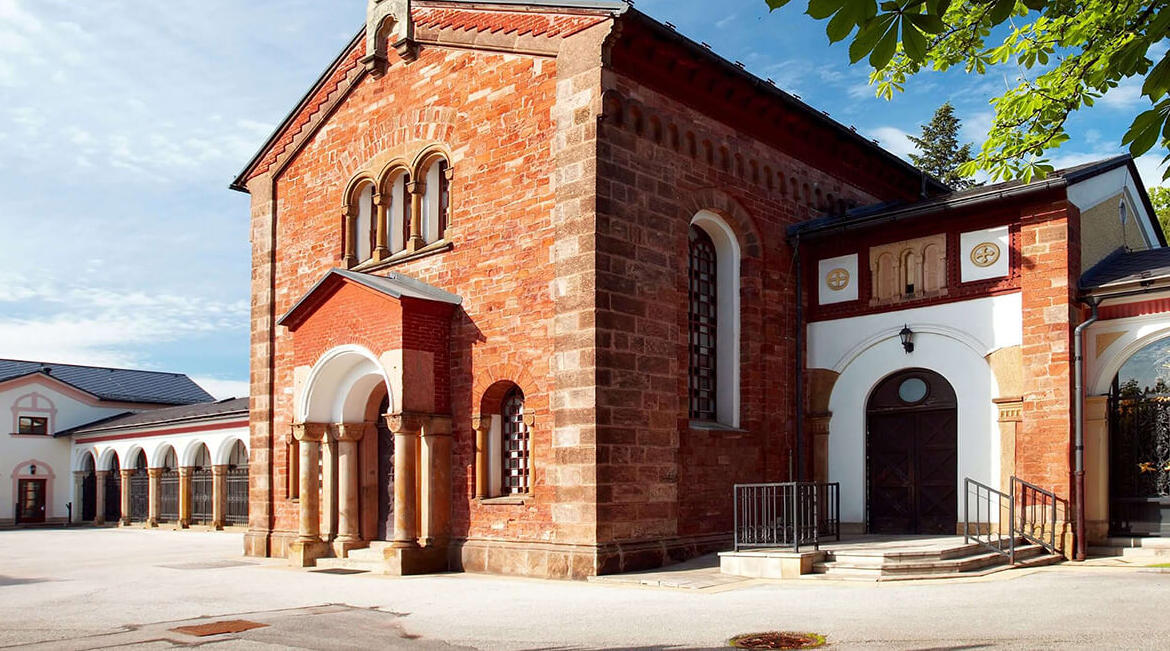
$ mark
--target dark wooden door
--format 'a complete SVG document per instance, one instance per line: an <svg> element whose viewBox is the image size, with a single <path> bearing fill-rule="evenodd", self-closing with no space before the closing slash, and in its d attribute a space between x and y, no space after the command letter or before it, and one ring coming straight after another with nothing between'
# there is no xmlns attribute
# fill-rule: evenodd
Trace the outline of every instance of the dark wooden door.
<svg viewBox="0 0 1170 651"><path fill-rule="evenodd" d="M18 483L18 500L19 512L18 517L20 523L44 523L46 518L46 504L45 500L46 490L46 479L21 479Z"/></svg>
<svg viewBox="0 0 1170 651"><path fill-rule="evenodd" d="M958 520L957 487L957 414L954 392L942 377L929 371L915 370L893 376L882 383L871 398L868 417L867 453L869 532L879 534L955 534Z"/></svg>
<svg viewBox="0 0 1170 651"><path fill-rule="evenodd" d="M378 518L377 523L378 529L377 540L393 540L394 530L394 437L385 422L384 418L378 417L376 426L378 441ZM380 405L379 414L385 414L389 407L388 397Z"/></svg>

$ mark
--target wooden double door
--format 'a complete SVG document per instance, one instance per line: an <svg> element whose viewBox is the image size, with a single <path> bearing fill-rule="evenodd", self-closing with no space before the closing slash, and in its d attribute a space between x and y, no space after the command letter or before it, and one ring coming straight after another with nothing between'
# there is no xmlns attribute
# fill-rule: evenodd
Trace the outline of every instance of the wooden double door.
<svg viewBox="0 0 1170 651"><path fill-rule="evenodd" d="M867 413L867 496L869 532L877 534L914 534L955 535L958 520L957 403L953 389L944 378L930 371L914 369L891 376L879 385L870 400Z"/></svg>

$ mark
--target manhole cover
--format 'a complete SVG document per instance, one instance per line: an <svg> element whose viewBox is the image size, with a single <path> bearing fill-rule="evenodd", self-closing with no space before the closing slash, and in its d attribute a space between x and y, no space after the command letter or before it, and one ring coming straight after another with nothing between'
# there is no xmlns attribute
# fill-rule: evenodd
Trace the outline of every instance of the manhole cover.
<svg viewBox="0 0 1170 651"><path fill-rule="evenodd" d="M729 641L732 647L748 649L805 649L823 646L827 640L824 636L813 633L767 632L736 636Z"/></svg>
<svg viewBox="0 0 1170 651"><path fill-rule="evenodd" d="M197 637L203 637L242 632L269 626L265 624L244 620L224 620L226 621L213 622L205 624L179 627L170 630L171 631Z"/></svg>
<svg viewBox="0 0 1170 651"><path fill-rule="evenodd" d="M310 570L311 573L318 573L338 575L349 575L367 573L366 570L351 569L343 568L328 568L330 569Z"/></svg>

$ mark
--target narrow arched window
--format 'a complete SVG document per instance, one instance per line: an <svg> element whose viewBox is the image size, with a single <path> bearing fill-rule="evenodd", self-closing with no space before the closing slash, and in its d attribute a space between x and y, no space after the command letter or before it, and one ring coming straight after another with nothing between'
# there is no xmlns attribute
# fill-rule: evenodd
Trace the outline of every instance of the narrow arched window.
<svg viewBox="0 0 1170 651"><path fill-rule="evenodd" d="M448 220L450 204L448 174L449 165L445 159L439 158L431 163L424 172L425 192L422 204L422 219L420 231L425 242L430 243L438 241L444 238Z"/></svg>
<svg viewBox="0 0 1170 651"><path fill-rule="evenodd" d="M524 396L519 387L514 387L505 397L501 405L502 479L501 486L503 495L522 495L529 493L530 483L530 442L524 418Z"/></svg>
<svg viewBox="0 0 1170 651"><path fill-rule="evenodd" d="M363 186L358 196L358 202L354 224L355 231L354 235L355 251L356 258L359 263L368 260L372 257L375 245L376 233L375 226L374 185L370 183Z"/></svg>
<svg viewBox="0 0 1170 651"><path fill-rule="evenodd" d="M411 197L407 190L410 179L409 173L401 170L385 187L383 197L386 204L386 216L387 222L386 231L389 240L387 244L390 253L396 253L404 250L409 239L410 225Z"/></svg>
<svg viewBox="0 0 1170 651"><path fill-rule="evenodd" d="M716 385L717 381L718 299L717 255L715 246L709 235L701 228L690 226L689 282L689 346L690 352L689 367L690 419L715 421L717 413Z"/></svg>

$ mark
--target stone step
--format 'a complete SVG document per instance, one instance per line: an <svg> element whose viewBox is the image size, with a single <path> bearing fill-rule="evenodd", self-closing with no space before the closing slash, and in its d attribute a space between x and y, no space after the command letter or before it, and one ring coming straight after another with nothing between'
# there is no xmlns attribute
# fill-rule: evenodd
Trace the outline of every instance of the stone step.
<svg viewBox="0 0 1170 651"><path fill-rule="evenodd" d="M365 562L381 562L385 560L384 550L377 548L350 549L347 554L347 559Z"/></svg>
<svg viewBox="0 0 1170 651"><path fill-rule="evenodd" d="M336 569L366 572L374 574L386 574L386 567L385 563L380 561L376 562L357 560L350 558L323 558L317 560L315 570L321 570Z"/></svg>
<svg viewBox="0 0 1170 651"><path fill-rule="evenodd" d="M978 547L964 546L967 555L957 557L954 550L943 550L930 554L916 553L908 555L900 554L885 555L876 561L872 555L862 556L846 554L832 554L832 558L813 565L813 572L829 578L865 580L882 580L932 578L981 575L997 568L1007 569L1011 567L1006 556ZM1040 545L1023 545L1016 548L1016 567L1029 566L1037 559L1046 555Z"/></svg>
<svg viewBox="0 0 1170 651"><path fill-rule="evenodd" d="M1149 548L1143 547L1097 546L1091 546L1086 550L1090 556L1101 557L1118 557L1140 559L1155 559L1170 558L1170 549L1161 547Z"/></svg>
<svg viewBox="0 0 1170 651"><path fill-rule="evenodd" d="M1170 549L1170 537L1111 537L1106 539L1101 546L1108 547L1140 548L1145 549Z"/></svg>

